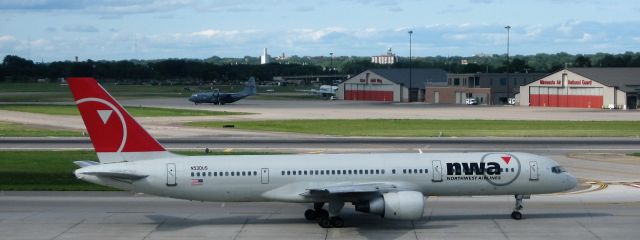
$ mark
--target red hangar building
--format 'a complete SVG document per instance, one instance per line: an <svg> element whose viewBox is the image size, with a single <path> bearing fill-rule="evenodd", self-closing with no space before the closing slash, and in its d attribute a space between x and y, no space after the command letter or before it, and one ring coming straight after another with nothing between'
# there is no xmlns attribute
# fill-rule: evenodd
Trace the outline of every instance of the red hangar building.
<svg viewBox="0 0 640 240"><path fill-rule="evenodd" d="M348 79L340 85L336 93L337 98L343 100L366 101L403 102L411 102L424 101L425 86L447 86L447 72L441 69L429 68L416 68L412 69L404 68L389 68L387 69L369 69Z"/></svg>
<svg viewBox="0 0 640 240"><path fill-rule="evenodd" d="M520 92L519 97L521 106L544 107L602 108L633 109L638 109L638 95L640 91L640 68L567 68L559 71L528 84L520 87Z"/></svg>

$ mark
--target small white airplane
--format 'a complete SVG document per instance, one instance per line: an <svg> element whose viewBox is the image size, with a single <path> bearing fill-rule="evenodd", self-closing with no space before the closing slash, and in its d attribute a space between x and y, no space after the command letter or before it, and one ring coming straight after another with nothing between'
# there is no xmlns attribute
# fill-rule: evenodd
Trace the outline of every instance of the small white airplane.
<svg viewBox="0 0 640 240"><path fill-rule="evenodd" d="M306 220L317 220L321 227L343 227L345 222L338 216L346 203L354 204L356 211L378 215L390 219L413 220L422 218L425 205L425 196L515 195L515 206L510 217L521 220L522 201L531 195L565 191L575 187L577 181L553 160L532 154L511 152L363 154L264 155L242 156L181 156L168 152L133 119L129 113L92 78L68 78L67 80L100 161L75 161L80 168L75 171L77 178L93 183L132 191L187 200L243 202L273 201L307 203L313 203L313 207L304 213Z"/></svg>
<svg viewBox="0 0 640 240"><path fill-rule="evenodd" d="M336 92L337 91L339 87L338 86L326 85L321 85L318 89L302 90L297 90L295 91L302 92L307 92L312 94L319 95L324 97L331 96L335 96Z"/></svg>

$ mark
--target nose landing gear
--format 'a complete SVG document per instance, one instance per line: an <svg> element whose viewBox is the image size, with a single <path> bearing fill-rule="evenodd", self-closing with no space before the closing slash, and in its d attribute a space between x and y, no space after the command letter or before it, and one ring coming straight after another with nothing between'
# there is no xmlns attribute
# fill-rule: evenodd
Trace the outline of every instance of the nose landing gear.
<svg viewBox="0 0 640 240"><path fill-rule="evenodd" d="M512 213L511 214L511 218L515 220L521 220L523 216L521 212L519 211L523 209L523 207L522 203L523 199L530 199L530 195L516 195L514 196L516 201L515 204L515 206Z"/></svg>

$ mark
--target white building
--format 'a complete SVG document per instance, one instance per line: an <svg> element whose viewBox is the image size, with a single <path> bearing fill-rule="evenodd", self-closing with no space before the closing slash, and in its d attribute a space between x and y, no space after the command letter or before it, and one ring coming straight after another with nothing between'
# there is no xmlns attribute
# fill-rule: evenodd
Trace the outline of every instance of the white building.
<svg viewBox="0 0 640 240"><path fill-rule="evenodd" d="M606 108L637 109L640 89L640 68L569 68L554 73L529 84L520 87L520 104L524 106L541 107L566 107L589 108Z"/></svg>
<svg viewBox="0 0 640 240"><path fill-rule="evenodd" d="M398 62L398 57L394 54L392 52L391 48L389 48L386 54L387 55L372 56L371 58L371 62L377 64L386 64L390 65L395 63Z"/></svg>
<svg viewBox="0 0 640 240"><path fill-rule="evenodd" d="M270 55L268 55L267 50L267 48L265 48L264 47L263 52L260 58L261 64L268 64L270 61Z"/></svg>

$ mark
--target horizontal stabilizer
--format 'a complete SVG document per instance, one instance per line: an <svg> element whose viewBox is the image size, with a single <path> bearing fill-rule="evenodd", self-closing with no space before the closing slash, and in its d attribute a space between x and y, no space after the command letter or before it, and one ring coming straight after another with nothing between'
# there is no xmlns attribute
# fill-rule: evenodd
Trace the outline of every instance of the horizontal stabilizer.
<svg viewBox="0 0 640 240"><path fill-rule="evenodd" d="M74 165L75 164L80 167L82 168L84 167L96 165L98 165L101 163L94 161L90 161L87 160L83 161L74 161Z"/></svg>
<svg viewBox="0 0 640 240"><path fill-rule="evenodd" d="M148 177L150 175L147 175L135 173L123 171L124 172L112 172L110 171L106 172L102 172L94 171L92 172L82 172L82 174L91 175L99 177L106 177L122 179L133 180L137 180Z"/></svg>

